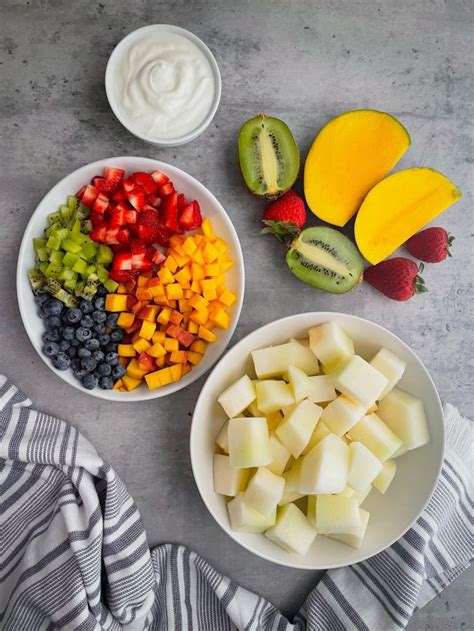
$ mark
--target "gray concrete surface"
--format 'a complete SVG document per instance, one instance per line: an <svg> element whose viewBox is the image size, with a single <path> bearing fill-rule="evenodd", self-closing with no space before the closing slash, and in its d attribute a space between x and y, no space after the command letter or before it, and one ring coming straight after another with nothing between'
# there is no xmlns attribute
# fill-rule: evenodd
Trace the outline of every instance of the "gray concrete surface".
<svg viewBox="0 0 474 631"><path fill-rule="evenodd" d="M247 273L246 299L234 342L267 321L301 311L338 310L363 316L387 326L415 349L430 369L443 399L457 405L466 415L471 413L472 352L472 135L472 2L459 0L283 2L117 0L113 1L2 0L0 7L0 100L1 107L0 232L0 369L24 389L39 407L74 422L115 467L136 499L143 516L151 545L171 541L188 545L249 589L257 590L289 614L296 610L319 574L294 571L262 561L243 550L220 530L203 506L193 482L188 453L188 436L193 406L203 381L167 399L135 405L105 403L76 391L55 377L36 355L21 324L15 296L15 261L25 225L38 202L54 183L74 169L96 159L125 154L160 158L185 169L209 187L224 204L241 238ZM387 110L398 116L411 132L412 145L399 167L425 164L444 171L463 190L465 198L437 221L456 236L452 260L426 269L425 280L431 291L404 304L393 303L364 285L341 297L322 294L298 282L284 269L282 250L274 240L258 236L262 204L246 192L241 184L236 155L236 136L243 121L262 110L283 118L292 128L304 156L320 126L338 112L365 107ZM121 37L137 27L157 22L174 23L198 33L215 53L223 78L223 97L217 116L205 134L188 146L165 150L146 145L125 131L111 113L104 92L103 77L108 56ZM464 575L413 619L410 630L472 629L473 572Z"/></svg>

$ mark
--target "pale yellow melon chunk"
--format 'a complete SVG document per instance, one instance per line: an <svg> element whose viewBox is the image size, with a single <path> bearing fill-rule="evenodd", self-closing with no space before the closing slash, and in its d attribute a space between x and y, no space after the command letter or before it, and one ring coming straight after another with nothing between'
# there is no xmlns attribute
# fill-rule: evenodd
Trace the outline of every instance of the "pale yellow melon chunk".
<svg viewBox="0 0 474 631"><path fill-rule="evenodd" d="M360 516L360 527L356 533L348 534L335 534L335 533L328 535L331 538L339 541L354 548L359 549L363 542L366 532L370 516L369 512L365 510L360 508L359 510Z"/></svg>
<svg viewBox="0 0 474 631"><path fill-rule="evenodd" d="M375 489L384 495L385 493L392 482L396 473L397 468L397 464L395 460L391 460L384 461L383 467L377 477L373 480L372 484Z"/></svg>
<svg viewBox="0 0 474 631"><path fill-rule="evenodd" d="M354 353L354 348L353 341L341 327L334 321L330 321L309 329L309 335L310 347L314 354L324 366L326 372L335 367L338 363L351 357Z"/></svg>
<svg viewBox="0 0 474 631"><path fill-rule="evenodd" d="M229 456L218 454L214 454L213 465L213 469L214 489L216 493L228 496L235 496L240 492L245 490L249 476L249 469L238 469L231 467Z"/></svg>
<svg viewBox="0 0 474 631"><path fill-rule="evenodd" d="M250 480L244 494L244 502L265 516L275 509L282 497L285 485L285 479L272 473L270 470L261 466Z"/></svg>
<svg viewBox="0 0 474 631"><path fill-rule="evenodd" d="M316 519L317 529L320 534L352 534L356 535L360 530L360 514L358 504L354 499L346 497L342 495L328 495L318 495L316 506Z"/></svg>
<svg viewBox="0 0 474 631"><path fill-rule="evenodd" d="M254 385L248 376L245 375L236 382L227 388L220 396L218 400L229 418L235 417L242 413L256 398L256 394Z"/></svg>
<svg viewBox="0 0 474 631"><path fill-rule="evenodd" d="M300 509L293 504L288 504L278 509L276 522L275 525L265 532L265 536L272 541L287 551L296 553L303 556L307 553L317 534L316 529Z"/></svg>
<svg viewBox="0 0 474 631"><path fill-rule="evenodd" d="M262 533L266 530L274 525L276 520L276 508L265 517L246 504L243 500L243 493L242 492L227 504L227 509L231 528L236 531L251 533Z"/></svg>
<svg viewBox="0 0 474 631"><path fill-rule="evenodd" d="M430 437L427 420L423 404L421 400L401 390L395 388L380 401L377 413L380 418L384 421L401 440L408 450L415 449L424 445L430 441Z"/></svg>
<svg viewBox="0 0 474 631"><path fill-rule="evenodd" d="M266 418L241 417L243 418L234 418L229 421L228 434L230 463L232 467L239 468L243 468L264 466L271 463L272 457L269 435Z"/></svg>
<svg viewBox="0 0 474 631"><path fill-rule="evenodd" d="M295 458L299 457L309 441L323 409L307 400L303 400L291 411L289 415L284 417L283 421L279 424L275 431L277 436Z"/></svg>

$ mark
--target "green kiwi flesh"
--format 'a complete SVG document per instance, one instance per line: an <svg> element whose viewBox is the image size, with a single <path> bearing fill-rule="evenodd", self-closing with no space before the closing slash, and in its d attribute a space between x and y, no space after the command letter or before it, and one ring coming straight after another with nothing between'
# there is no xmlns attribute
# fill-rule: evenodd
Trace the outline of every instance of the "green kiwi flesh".
<svg viewBox="0 0 474 631"><path fill-rule="evenodd" d="M298 175L300 163L298 146L288 126L279 119L262 114L247 121L242 127L239 134L238 147L240 166L245 183L251 192L258 196L274 199L290 189Z"/></svg>
<svg viewBox="0 0 474 631"><path fill-rule="evenodd" d="M291 272L300 280L323 291L340 294L350 290L361 281L363 272L363 260L356 247L347 237L337 230L326 227L314 227L303 230L300 234L292 243L286 257L287 264Z"/></svg>

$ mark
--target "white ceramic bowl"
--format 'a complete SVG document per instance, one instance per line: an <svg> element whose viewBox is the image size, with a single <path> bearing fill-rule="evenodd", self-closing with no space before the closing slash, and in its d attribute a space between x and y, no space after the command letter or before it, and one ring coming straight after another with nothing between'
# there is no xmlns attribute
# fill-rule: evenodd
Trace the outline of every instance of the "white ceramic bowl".
<svg viewBox="0 0 474 631"><path fill-rule="evenodd" d="M193 140L205 131L214 117L220 102L222 87L221 76L217 62L211 51L201 39L191 32L178 26L163 24L155 24L140 28L130 33L123 39L119 43L112 52L106 67L105 80L106 93L111 109L121 124L131 133L142 140L161 147L177 146L185 144ZM210 65L213 75L215 87L214 98L210 109L203 121L191 132L174 138L166 138L150 137L137 130L123 112L117 99L114 87L114 80L117 67L125 53L131 45L145 35L162 32L173 33L186 37L203 53Z"/></svg>
<svg viewBox="0 0 474 631"><path fill-rule="evenodd" d="M221 355L231 339L239 318L243 300L245 284L245 272L241 248L237 234L230 219L222 206L212 193L197 180L180 169L165 163L151 159L127 156L104 159L84 166L67 176L53 187L40 202L27 225L20 248L17 269L17 294L20 312L26 330L34 347L51 370L69 384L82 391L100 398L115 401L136 401L147 400L165 396L188 386L209 370ZM135 171L150 171L157 168L166 173L173 182L177 190L185 194L188 199L198 199L204 215L210 218L217 232L229 245L229 253L235 264L226 274L227 286L237 295L237 299L229 312L233 321L227 330L218 332L218 338L215 343L209 345L203 360L181 380L155 390L150 390L144 385L131 392L124 393L97 389L87 391L73 375L71 370L59 371L55 369L49 359L42 354L42 334L44 330L43 321L39 318L27 275L28 271L34 267L34 259L33 238L41 236L47 224L47 215L55 212L60 204L64 203L68 195L73 195L96 174L102 174L105 166L112 166L124 169L128 173Z"/></svg>
<svg viewBox="0 0 474 631"><path fill-rule="evenodd" d="M197 486L204 502L217 523L236 541L253 553L267 560L291 567L306 569L323 569L348 565L359 562L383 550L403 535L417 519L431 496L439 476L444 450L444 427L441 403L435 386L425 367L413 351L395 335L379 325L358 317L337 313L322 312L298 314L276 321L256 330L238 343L221 359L207 379L196 405L192 422L190 442L192 467ZM323 536L317 537L308 554L304 557L286 552L263 535L233 532L229 525L224 497L216 494L213 489L212 460L215 438L226 417L216 400L221 392L244 373L253 374L250 354L254 349L285 342L291 337L304 337L308 328L333 319L340 324L354 340L356 352L370 359L380 347L385 346L407 362L407 368L399 386L403 389L423 400L428 419L431 441L428 445L408 453L398 459L397 475L385 495L373 491L362 506L370 512L368 530L361 549L357 550Z"/></svg>

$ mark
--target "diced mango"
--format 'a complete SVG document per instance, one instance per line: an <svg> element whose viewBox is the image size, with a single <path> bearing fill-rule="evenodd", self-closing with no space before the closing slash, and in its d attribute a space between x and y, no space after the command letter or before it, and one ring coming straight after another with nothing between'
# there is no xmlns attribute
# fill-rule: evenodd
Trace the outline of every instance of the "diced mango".
<svg viewBox="0 0 474 631"><path fill-rule="evenodd" d="M179 343L178 339L174 338L166 338L164 341L163 345L166 351L170 352L179 350Z"/></svg>
<svg viewBox="0 0 474 631"><path fill-rule="evenodd" d="M118 326L122 328L129 328L133 323L135 318L135 314L127 312L122 312L119 316L117 322Z"/></svg>
<svg viewBox="0 0 474 631"><path fill-rule="evenodd" d="M199 353L204 354L207 348L207 344L204 340L200 339L196 339L190 346L190 350Z"/></svg>
<svg viewBox="0 0 474 631"><path fill-rule="evenodd" d="M153 298L153 296L151 292L146 286L138 288L135 294L139 301L146 302Z"/></svg>
<svg viewBox="0 0 474 631"><path fill-rule="evenodd" d="M174 277L170 270L169 269L165 267L161 267L161 268L158 273L158 275L163 285L169 284L174 282Z"/></svg>
<svg viewBox="0 0 474 631"><path fill-rule="evenodd" d="M139 333L140 337L146 339L144 340L148 340L152 339L152 337L155 331L156 327L156 323L147 320L143 320Z"/></svg>
<svg viewBox="0 0 474 631"><path fill-rule="evenodd" d="M147 354L155 358L158 358L163 357L166 355L166 351L163 345L160 342L156 342L146 350Z"/></svg>
<svg viewBox="0 0 474 631"><path fill-rule="evenodd" d="M191 351L187 351L186 353L187 357L187 361L194 365L195 365L199 364L203 357L202 353L198 353Z"/></svg>
<svg viewBox="0 0 474 631"><path fill-rule="evenodd" d="M137 280L137 287L146 287L148 284L148 278L144 276L140 275Z"/></svg>
<svg viewBox="0 0 474 631"><path fill-rule="evenodd" d="M116 293L121 294L127 294L128 292L126 287L125 284L121 283L117 286Z"/></svg>
<svg viewBox="0 0 474 631"><path fill-rule="evenodd" d="M172 352L171 353L169 358L171 363L176 363L181 364L186 363L187 359L187 352L185 351L176 350Z"/></svg>
<svg viewBox="0 0 474 631"><path fill-rule="evenodd" d="M182 368L180 364L176 364L169 367L169 371L173 382L178 381L181 379L182 373Z"/></svg>
<svg viewBox="0 0 474 631"><path fill-rule="evenodd" d="M195 310L190 314L189 319L199 325L204 325L207 321L209 317L209 309L205 308L199 311Z"/></svg>
<svg viewBox="0 0 474 631"><path fill-rule="evenodd" d="M225 305L225 306L229 307L235 302L236 298L236 297L230 290L226 289L219 295L219 301Z"/></svg>
<svg viewBox="0 0 474 631"><path fill-rule="evenodd" d="M125 294L106 294L105 308L107 311L116 312L125 311L127 306L127 300L128 296Z"/></svg>
<svg viewBox="0 0 474 631"><path fill-rule="evenodd" d="M194 238L192 237L187 237L183 243L182 245L182 249L188 256L192 254L197 249L197 245Z"/></svg>
<svg viewBox="0 0 474 631"><path fill-rule="evenodd" d="M181 286L177 283L172 283L174 284L168 284L166 287L166 295L168 299L169 300L173 300L182 299L183 297L183 290Z"/></svg>
<svg viewBox="0 0 474 631"><path fill-rule="evenodd" d="M118 379L113 386L112 390L121 390L123 387L123 383L122 379Z"/></svg>
<svg viewBox="0 0 474 631"><path fill-rule="evenodd" d="M125 375L122 379L124 387L125 387L127 391L131 391L135 389L140 385L142 380L140 379L133 378L129 375Z"/></svg>
<svg viewBox="0 0 474 631"><path fill-rule="evenodd" d="M200 294L201 292L201 288L199 280L193 280L191 284L191 291L194 293Z"/></svg>
<svg viewBox="0 0 474 631"><path fill-rule="evenodd" d="M230 318L224 309L219 309L212 314L212 320L215 324L221 328L226 329L230 326Z"/></svg>
<svg viewBox="0 0 474 631"><path fill-rule="evenodd" d="M133 357L137 354L132 344L118 344L117 348L117 352L119 356L124 357Z"/></svg>
<svg viewBox="0 0 474 631"><path fill-rule="evenodd" d="M224 260L221 260L220 263L221 272L223 273L232 267L234 263L233 262L232 260L228 259Z"/></svg>
<svg viewBox="0 0 474 631"><path fill-rule="evenodd" d="M195 294L188 302L189 306L199 311L206 309L208 307L209 303L208 301L198 294Z"/></svg>
<svg viewBox="0 0 474 631"><path fill-rule="evenodd" d="M217 338L217 335L210 330L204 326L200 325L197 332L199 337L203 340L213 343Z"/></svg>
<svg viewBox="0 0 474 631"><path fill-rule="evenodd" d="M199 325L196 323L192 321L189 321L187 325L187 330L192 334L197 334L199 329Z"/></svg>
<svg viewBox="0 0 474 631"><path fill-rule="evenodd" d="M146 339L140 338L133 344L133 347L137 353L140 353L147 350L148 349L152 346L150 342Z"/></svg>
<svg viewBox="0 0 474 631"><path fill-rule="evenodd" d="M219 256L219 252L215 246L209 241L205 244L205 246L202 253L205 263L211 263L215 261Z"/></svg>
<svg viewBox="0 0 474 631"><path fill-rule="evenodd" d="M213 227L211 221L206 216L203 221L201 227L203 234L207 237L212 238L210 239L215 238L215 235Z"/></svg>
<svg viewBox="0 0 474 631"><path fill-rule="evenodd" d="M191 276L193 280L198 280L198 281L205 278L205 268L203 265L196 263L192 263L191 268Z"/></svg>
<svg viewBox="0 0 474 631"><path fill-rule="evenodd" d="M168 324L170 320L171 313L171 309L169 308L164 308L160 313L157 318L157 322L161 324Z"/></svg>
<svg viewBox="0 0 474 631"><path fill-rule="evenodd" d="M189 301L186 299L182 299L180 300L179 301L179 310L183 315L192 311L192 307L189 305Z"/></svg>
<svg viewBox="0 0 474 631"><path fill-rule="evenodd" d="M153 344L158 343L163 343L166 337L166 336L165 332L161 331L155 331L155 332L152 337L152 340Z"/></svg>
<svg viewBox="0 0 474 631"><path fill-rule="evenodd" d="M178 268L178 264L176 260L173 256L169 255L165 260L163 264L164 267L174 274Z"/></svg>
<svg viewBox="0 0 474 631"><path fill-rule="evenodd" d="M220 275L220 265L217 261L213 263L205 265L205 273L206 277L216 277Z"/></svg>
<svg viewBox="0 0 474 631"><path fill-rule="evenodd" d="M180 269L180 271L175 274L175 281L179 283L181 286L191 280L192 276L190 269L187 267L183 267L185 268Z"/></svg>
<svg viewBox="0 0 474 631"><path fill-rule="evenodd" d="M135 379L142 379L143 377L150 370L140 367L137 359L133 358L127 367L127 375Z"/></svg>
<svg viewBox="0 0 474 631"><path fill-rule="evenodd" d="M156 359L156 364L158 368L161 368L165 366L166 360L166 356L164 355Z"/></svg>

